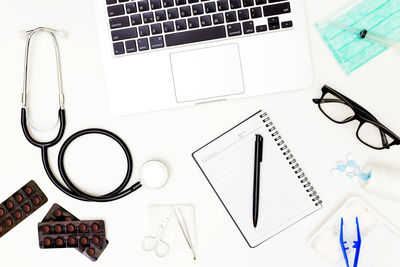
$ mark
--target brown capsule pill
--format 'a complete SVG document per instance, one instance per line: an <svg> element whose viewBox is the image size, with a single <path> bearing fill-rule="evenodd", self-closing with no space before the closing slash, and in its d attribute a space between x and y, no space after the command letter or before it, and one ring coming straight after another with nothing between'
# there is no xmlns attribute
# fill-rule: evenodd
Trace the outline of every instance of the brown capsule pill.
<svg viewBox="0 0 400 267"><path fill-rule="evenodd" d="M18 211L14 212L14 217L17 219L21 219L22 215L22 212L21 211Z"/></svg>
<svg viewBox="0 0 400 267"><path fill-rule="evenodd" d="M67 231L69 232L73 232L75 230L75 226L72 224L68 224L67 227Z"/></svg>
<svg viewBox="0 0 400 267"><path fill-rule="evenodd" d="M79 228L81 232L83 232L87 231L87 225L83 223L79 225Z"/></svg>
<svg viewBox="0 0 400 267"><path fill-rule="evenodd" d="M11 226L13 222L11 219L7 219L6 221L5 219L5 225L7 226Z"/></svg>
<svg viewBox="0 0 400 267"><path fill-rule="evenodd" d="M74 237L69 237L67 241L69 245L75 245L77 242L76 238Z"/></svg>
<svg viewBox="0 0 400 267"><path fill-rule="evenodd" d="M49 233L50 231L50 227L48 225L44 225L43 227L42 225L42 231L45 233Z"/></svg>
<svg viewBox="0 0 400 267"><path fill-rule="evenodd" d="M64 228L60 225L56 225L54 228L54 231L57 233L61 233L63 229Z"/></svg>
<svg viewBox="0 0 400 267"><path fill-rule="evenodd" d="M65 217L65 221L72 221L72 218L70 216L66 216L68 217Z"/></svg>
<svg viewBox="0 0 400 267"><path fill-rule="evenodd" d="M24 192L28 195L32 194L33 190L32 187L28 186L26 188L25 186Z"/></svg>
<svg viewBox="0 0 400 267"><path fill-rule="evenodd" d="M87 253L89 256L93 256L95 254L95 250L93 248L89 248L88 250L87 248Z"/></svg>
<svg viewBox="0 0 400 267"><path fill-rule="evenodd" d="M4 229L3 226L0 225L0 233L2 233Z"/></svg>
<svg viewBox="0 0 400 267"><path fill-rule="evenodd" d="M61 209L57 209L54 211L54 215L57 217L59 217L63 214L62 213Z"/></svg>
<svg viewBox="0 0 400 267"><path fill-rule="evenodd" d="M41 201L39 197L37 197L37 196L33 198L32 201L34 205L36 205L40 204Z"/></svg>
<svg viewBox="0 0 400 267"><path fill-rule="evenodd" d="M17 194L15 197L16 201L19 203L21 203L23 200L23 196L21 194Z"/></svg>
<svg viewBox="0 0 400 267"><path fill-rule="evenodd" d="M46 238L43 240L43 244L46 246L50 246L52 242L50 238Z"/></svg>
<svg viewBox="0 0 400 267"><path fill-rule="evenodd" d="M25 204L23 208L26 213L29 213L30 212L32 208L30 204L26 204L26 206Z"/></svg>
<svg viewBox="0 0 400 267"><path fill-rule="evenodd" d="M80 243L83 245L87 245L88 243L88 238L84 236L80 238Z"/></svg>
<svg viewBox="0 0 400 267"><path fill-rule="evenodd" d="M98 231L99 229L99 225L97 223L93 223L91 227L94 232Z"/></svg>
<svg viewBox="0 0 400 267"><path fill-rule="evenodd" d="M62 246L64 244L64 240L60 237L56 238L55 242L57 246Z"/></svg>
<svg viewBox="0 0 400 267"><path fill-rule="evenodd" d="M100 243L100 238L96 236L95 235L92 239L92 243L97 245L98 244Z"/></svg>
<svg viewBox="0 0 400 267"><path fill-rule="evenodd" d="M5 214L5 210L1 208L0 209L0 217L4 215Z"/></svg>
<svg viewBox="0 0 400 267"><path fill-rule="evenodd" d="M8 209L12 209L14 206L14 202L10 200L8 202L7 200L6 206Z"/></svg>

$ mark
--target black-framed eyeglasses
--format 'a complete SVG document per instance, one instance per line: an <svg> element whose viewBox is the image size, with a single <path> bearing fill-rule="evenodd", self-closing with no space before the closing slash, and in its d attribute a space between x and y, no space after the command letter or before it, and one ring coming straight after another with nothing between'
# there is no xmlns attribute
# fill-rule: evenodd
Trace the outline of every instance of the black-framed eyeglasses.
<svg viewBox="0 0 400 267"><path fill-rule="evenodd" d="M322 96L318 99L313 99L313 102L318 105L323 114L335 123L342 124L356 120L360 122L356 134L357 138L363 143L371 148L380 150L383 149L388 149L393 145L400 145L400 138L394 133L381 123L369 112L361 106L352 100L326 85L322 86Z"/></svg>

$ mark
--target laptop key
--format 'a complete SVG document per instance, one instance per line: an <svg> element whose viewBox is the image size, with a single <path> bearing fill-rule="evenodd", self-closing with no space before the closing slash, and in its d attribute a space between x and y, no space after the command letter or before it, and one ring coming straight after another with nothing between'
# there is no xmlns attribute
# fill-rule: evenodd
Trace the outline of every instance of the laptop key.
<svg viewBox="0 0 400 267"><path fill-rule="evenodd" d="M128 2L130 0L118 0L120 4L121 3L124 2Z"/></svg>
<svg viewBox="0 0 400 267"><path fill-rule="evenodd" d="M232 10L233 9L241 8L241 1L239 0L230 0L230 4Z"/></svg>
<svg viewBox="0 0 400 267"><path fill-rule="evenodd" d="M225 11L229 9L229 5L228 0L219 0L217 3L218 11Z"/></svg>
<svg viewBox="0 0 400 267"><path fill-rule="evenodd" d="M286 21L281 23L282 28L286 28L293 27L293 22L291 21Z"/></svg>
<svg viewBox="0 0 400 267"><path fill-rule="evenodd" d="M180 15L182 18L186 17L191 16L191 10L190 6L182 6L184 7L180 7Z"/></svg>
<svg viewBox="0 0 400 267"><path fill-rule="evenodd" d="M146 23L153 23L154 21L154 17L153 12L146 12L148 13L143 13L143 22Z"/></svg>
<svg viewBox="0 0 400 267"><path fill-rule="evenodd" d="M267 4L267 0L256 0L256 5L263 5Z"/></svg>
<svg viewBox="0 0 400 267"><path fill-rule="evenodd" d="M226 12L225 15L226 21L227 23L231 22L235 22L237 19L236 12L234 11L228 11L230 12Z"/></svg>
<svg viewBox="0 0 400 267"><path fill-rule="evenodd" d="M125 42L126 52L128 53L132 53L137 51L136 41L134 40L130 40Z"/></svg>
<svg viewBox="0 0 400 267"><path fill-rule="evenodd" d="M269 0L269 3L273 3L287 1L285 0Z"/></svg>
<svg viewBox="0 0 400 267"><path fill-rule="evenodd" d="M204 14L203 5L201 4L196 4L192 6L193 15L199 15Z"/></svg>
<svg viewBox="0 0 400 267"><path fill-rule="evenodd" d="M113 42L114 41L116 41L128 39L135 38L138 36L137 29L135 28L128 28L126 29L116 30L111 32Z"/></svg>
<svg viewBox="0 0 400 267"><path fill-rule="evenodd" d="M263 17L262 16L262 12L261 7L253 7L255 8L251 8L250 11L251 17L252 19L257 18Z"/></svg>
<svg viewBox="0 0 400 267"><path fill-rule="evenodd" d="M144 26L139 26L139 34L141 37L150 35L150 30L148 25L142 25Z"/></svg>
<svg viewBox="0 0 400 267"><path fill-rule="evenodd" d="M163 6L164 8L173 7L174 5L174 0L163 0Z"/></svg>
<svg viewBox="0 0 400 267"><path fill-rule="evenodd" d="M177 6L180 5L185 5L186 4L186 0L175 0Z"/></svg>
<svg viewBox="0 0 400 267"><path fill-rule="evenodd" d="M117 0L106 0L106 4L108 5L117 3Z"/></svg>
<svg viewBox="0 0 400 267"><path fill-rule="evenodd" d="M165 41L167 47L185 44L194 43L205 41L218 39L226 37L226 30L224 25L218 26L187 31L174 33L165 35Z"/></svg>
<svg viewBox="0 0 400 267"><path fill-rule="evenodd" d="M256 32L262 32L267 31L267 25L263 24L265 25L262 25L256 26Z"/></svg>
<svg viewBox="0 0 400 267"><path fill-rule="evenodd" d="M213 14L213 19L214 25L216 25L224 23L224 18L223 13L216 13L218 14Z"/></svg>
<svg viewBox="0 0 400 267"><path fill-rule="evenodd" d="M169 20L170 19L175 19L179 17L178 10L178 8L172 8L167 10Z"/></svg>
<svg viewBox="0 0 400 267"><path fill-rule="evenodd" d="M280 28L279 21L279 17L270 17L272 18L268 18L268 26L270 30L275 30Z"/></svg>
<svg viewBox="0 0 400 267"><path fill-rule="evenodd" d="M110 27L112 29L120 28L122 27L126 27L130 25L129 17L128 16L124 16L124 17L113 18L109 19Z"/></svg>
<svg viewBox="0 0 400 267"><path fill-rule="evenodd" d="M164 31L165 33L172 32L175 30L174 26L174 22L172 21L166 21L168 22L164 22L163 25Z"/></svg>
<svg viewBox="0 0 400 267"><path fill-rule="evenodd" d="M238 17L240 21L242 20L246 20L249 19L249 13L248 9L241 9L243 10L239 10L238 13Z"/></svg>
<svg viewBox="0 0 400 267"><path fill-rule="evenodd" d="M151 27L151 32L153 35L157 34L161 34L162 32L162 28L161 23L155 23L157 24L152 24Z"/></svg>
<svg viewBox="0 0 400 267"><path fill-rule="evenodd" d="M201 16L200 18L201 24L203 27L206 26L210 26L212 24L211 21L211 16L209 15L204 15L206 16Z"/></svg>
<svg viewBox="0 0 400 267"><path fill-rule="evenodd" d="M137 44L139 51L149 50L149 46L148 39L146 38L141 38L143 39L138 39L137 42Z"/></svg>
<svg viewBox="0 0 400 267"><path fill-rule="evenodd" d="M253 21L247 21L242 23L243 29L244 34L247 34L254 33L254 25Z"/></svg>
<svg viewBox="0 0 400 267"><path fill-rule="evenodd" d="M122 42L118 42L113 44L114 54L116 55L120 55L125 53L124 43Z"/></svg>
<svg viewBox="0 0 400 267"><path fill-rule="evenodd" d="M161 0L150 0L150 3L151 9L155 10L153 9L160 9L161 7Z"/></svg>
<svg viewBox="0 0 400 267"><path fill-rule="evenodd" d="M125 14L125 10L124 5L114 5L116 6L111 6L107 7L107 9L109 17L124 15Z"/></svg>
<svg viewBox="0 0 400 267"><path fill-rule="evenodd" d="M182 20L176 20L175 22L176 30L179 31L187 29L187 27L186 20L184 19L180 19Z"/></svg>
<svg viewBox="0 0 400 267"><path fill-rule="evenodd" d="M147 11L149 10L149 5L148 1L144 0L145 1L139 1L137 2L138 8L140 12Z"/></svg>
<svg viewBox="0 0 400 267"><path fill-rule="evenodd" d="M133 14L135 15L131 15L131 23L133 26L142 24L142 21L141 14Z"/></svg>
<svg viewBox="0 0 400 267"><path fill-rule="evenodd" d="M243 0L243 7L247 7L254 6L254 0Z"/></svg>
<svg viewBox="0 0 400 267"><path fill-rule="evenodd" d="M138 12L137 11L137 9L136 2L130 2L132 3L127 3L125 7L126 7L126 12L129 14Z"/></svg>
<svg viewBox="0 0 400 267"><path fill-rule="evenodd" d="M211 13L216 12L216 7L215 2L208 2L204 4L206 13Z"/></svg>
<svg viewBox="0 0 400 267"><path fill-rule="evenodd" d="M151 49L163 48L164 46L164 41L163 36L157 36L153 37L150 37L150 45Z"/></svg>
<svg viewBox="0 0 400 267"><path fill-rule="evenodd" d="M193 18L189 18L188 21L188 25L189 29L198 28L199 26L199 21L198 17L191 17Z"/></svg>
<svg viewBox="0 0 400 267"><path fill-rule="evenodd" d="M230 37L237 36L242 34L241 24L239 23L234 23L232 24L228 24L227 27L228 36Z"/></svg>
<svg viewBox="0 0 400 267"><path fill-rule="evenodd" d="M156 21L165 21L166 19L166 14L165 10L157 10L156 12L155 10L155 15Z"/></svg>
<svg viewBox="0 0 400 267"><path fill-rule="evenodd" d="M284 3L269 5L263 6L264 16L272 16L291 12L290 3L286 2Z"/></svg>
<svg viewBox="0 0 400 267"><path fill-rule="evenodd" d="M199 2L199 0L188 0L189 5L190 4Z"/></svg>

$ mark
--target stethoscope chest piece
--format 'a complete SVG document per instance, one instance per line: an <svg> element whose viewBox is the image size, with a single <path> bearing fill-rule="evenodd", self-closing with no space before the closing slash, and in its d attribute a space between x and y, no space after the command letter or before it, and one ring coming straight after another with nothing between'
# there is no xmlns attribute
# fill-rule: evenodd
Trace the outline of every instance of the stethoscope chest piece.
<svg viewBox="0 0 400 267"><path fill-rule="evenodd" d="M139 171L140 183L145 187L151 189L160 189L164 187L167 183L169 178L169 172L168 168L165 163L159 160L150 160L142 164Z"/></svg>

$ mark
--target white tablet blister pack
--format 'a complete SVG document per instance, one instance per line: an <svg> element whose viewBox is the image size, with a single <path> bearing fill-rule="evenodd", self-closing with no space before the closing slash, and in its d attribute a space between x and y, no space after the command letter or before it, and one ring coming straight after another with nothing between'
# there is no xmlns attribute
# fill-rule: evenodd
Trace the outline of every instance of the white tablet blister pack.
<svg viewBox="0 0 400 267"><path fill-rule="evenodd" d="M348 247L353 245L353 240L357 240L357 236L356 217L358 217L360 233L361 233L361 248L358 262L358 266L367 267L400 266L400 255L399 251L400 245L400 231L393 226L383 217L376 212L366 203L358 197L350 197L338 210L312 237L309 242L310 247L331 266L339 267L346 267L346 265L340 243L340 235L341 217L344 221L343 234L346 240L349 240ZM351 267L353 265L355 254L353 250L349 249L348 256Z"/></svg>

